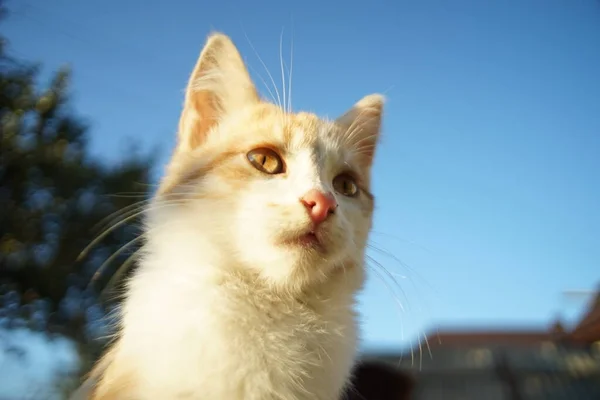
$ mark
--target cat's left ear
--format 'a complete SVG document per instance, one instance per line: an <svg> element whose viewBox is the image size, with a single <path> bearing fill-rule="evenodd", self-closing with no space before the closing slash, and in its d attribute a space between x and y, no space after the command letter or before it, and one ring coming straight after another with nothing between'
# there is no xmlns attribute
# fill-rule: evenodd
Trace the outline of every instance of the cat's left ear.
<svg viewBox="0 0 600 400"><path fill-rule="evenodd" d="M259 96L238 50L229 37L220 33L214 33L209 36L192 73L187 87L184 105L179 125L178 150L192 150L202 144L211 130L226 116L236 111L259 102Z"/></svg>
<svg viewBox="0 0 600 400"><path fill-rule="evenodd" d="M351 146L365 163L369 167L371 166L380 134L385 98L379 94L373 94L364 97L359 101L349 110L341 116L334 122L343 128L344 142Z"/></svg>

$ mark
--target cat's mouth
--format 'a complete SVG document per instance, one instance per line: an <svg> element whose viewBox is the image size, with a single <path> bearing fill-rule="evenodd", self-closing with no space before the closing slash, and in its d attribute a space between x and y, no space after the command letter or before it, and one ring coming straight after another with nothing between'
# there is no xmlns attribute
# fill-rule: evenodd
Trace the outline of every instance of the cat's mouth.
<svg viewBox="0 0 600 400"><path fill-rule="evenodd" d="M318 231L311 230L294 237L288 239L284 241L284 244L290 246L296 246L307 250L311 250L324 251L325 249L323 245L322 236Z"/></svg>
<svg viewBox="0 0 600 400"><path fill-rule="evenodd" d="M312 231L302 235L298 238L298 242L303 245L311 246L316 245L320 245L320 241L316 233Z"/></svg>

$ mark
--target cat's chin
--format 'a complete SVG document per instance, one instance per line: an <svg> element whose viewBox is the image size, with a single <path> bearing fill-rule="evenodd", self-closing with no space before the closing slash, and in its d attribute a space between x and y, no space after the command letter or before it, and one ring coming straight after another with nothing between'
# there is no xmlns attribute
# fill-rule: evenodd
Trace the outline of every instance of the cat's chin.
<svg viewBox="0 0 600 400"><path fill-rule="evenodd" d="M300 251L313 252L317 252L323 255L327 255L329 247L331 247L327 240L327 235L321 230L305 230L307 231L297 234L287 236L280 241L279 246L289 249L296 249Z"/></svg>
<svg viewBox="0 0 600 400"><path fill-rule="evenodd" d="M304 253L303 258L311 254L315 254L322 258L331 256L338 252L339 248L339 241L343 234L340 228L332 224L326 224L316 227L311 224L304 224L302 228L291 230L282 234L275 241L275 245L284 251L290 251Z"/></svg>
<svg viewBox="0 0 600 400"><path fill-rule="evenodd" d="M311 285L312 283L321 282L326 278L339 260L340 251L338 247L326 240L319 240L318 234L308 233L285 238L285 240L281 239L262 248L256 245L251 249L245 248L249 251L244 253L244 263L256 270L265 280L278 287L288 290L292 288L301 289Z"/></svg>

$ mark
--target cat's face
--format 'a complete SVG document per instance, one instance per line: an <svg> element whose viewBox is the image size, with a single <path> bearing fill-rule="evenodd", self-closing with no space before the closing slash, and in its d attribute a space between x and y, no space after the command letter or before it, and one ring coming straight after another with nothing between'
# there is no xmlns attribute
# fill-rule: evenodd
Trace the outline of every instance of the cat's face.
<svg viewBox="0 0 600 400"><path fill-rule="evenodd" d="M211 235L211 243L220 250L230 264L249 269L271 284L282 288L303 287L311 282L326 280L336 269L361 268L367 238L371 225L374 202L370 189L370 170L380 122L382 100L381 96L368 96L337 121L325 121L309 113L288 114L275 105L259 100L236 50L226 37L218 35L210 38L193 74L180 126L179 142L158 197L181 196L186 197L184 212L179 214L191 227L197 226L198 234Z"/></svg>

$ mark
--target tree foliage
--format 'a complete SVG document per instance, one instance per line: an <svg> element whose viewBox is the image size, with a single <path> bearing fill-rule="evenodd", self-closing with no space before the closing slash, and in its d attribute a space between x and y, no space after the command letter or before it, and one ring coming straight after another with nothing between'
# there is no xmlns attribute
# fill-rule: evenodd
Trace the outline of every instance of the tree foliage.
<svg viewBox="0 0 600 400"><path fill-rule="evenodd" d="M3 323L26 324L39 329L61 329L78 338L85 334L86 320L92 319L91 314L97 313L96 290L87 286L95 272L109 259L108 272L121 264L131 253L135 245L111 258L113 254L137 236L136 222L122 224L98 241L83 258L81 252L111 223L109 216L129 206L144 199L152 161L148 156L130 155L117 166L108 166L90 156L88 142L89 127L72 110L69 100L69 69L59 70L46 87L39 87L37 68L20 62L7 55L5 40L0 40L0 310ZM100 276L99 287L106 279L107 273ZM131 192L137 195L117 195Z"/></svg>

